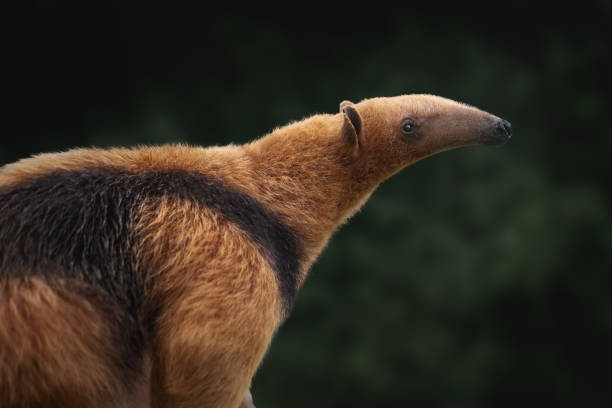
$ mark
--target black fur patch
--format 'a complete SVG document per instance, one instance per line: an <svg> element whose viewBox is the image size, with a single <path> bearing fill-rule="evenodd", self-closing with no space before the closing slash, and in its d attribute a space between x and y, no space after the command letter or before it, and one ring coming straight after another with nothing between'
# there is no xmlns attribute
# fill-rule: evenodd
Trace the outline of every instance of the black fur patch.
<svg viewBox="0 0 612 408"><path fill-rule="evenodd" d="M37 275L74 279L83 283L108 301L117 305L135 319L142 317L143 271L136 270L137 263L133 251L135 240L134 227L139 221L139 206L146 197L170 196L190 200L219 213L236 224L251 236L275 268L285 312L289 310L293 302L301 253L296 237L275 215L251 196L231 189L200 174L186 171L133 173L111 168L89 168L78 171L59 171L7 188L0 188L0 277L10 275L16 276Z"/></svg>

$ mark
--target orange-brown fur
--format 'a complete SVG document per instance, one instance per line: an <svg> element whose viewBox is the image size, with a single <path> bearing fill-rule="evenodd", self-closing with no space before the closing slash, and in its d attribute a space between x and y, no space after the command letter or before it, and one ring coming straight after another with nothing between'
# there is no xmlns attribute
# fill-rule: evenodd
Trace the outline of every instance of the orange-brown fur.
<svg viewBox="0 0 612 408"><path fill-rule="evenodd" d="M146 269L156 271L150 278L152 282L152 297L163 301L164 307L158 319L156 337L153 343L153 365L157 371L155 381L164 387L153 387L153 399L163 406L192 406L192 401L214 401L217 406L236 406L249 386L250 380L266 349L279 319L280 305L278 296L271 296L276 290L274 273L255 245L237 227L213 213L203 212L188 203L163 200L146 209L142 228L150 230L147 242L143 242L143 259L152 259ZM156 393L156 389L163 389L163 393ZM175 254L169 257L160 254Z"/></svg>
<svg viewBox="0 0 612 408"><path fill-rule="evenodd" d="M0 283L0 400L3 406L25 407L40 406L50 407L83 406L95 406L100 399L118 403L116 396L123 395L128 391L125 377L122 373L122 355L107 346L117 342L112 340L122 335L115 330L114 317L104 306L58 283L51 284L38 278L21 279L10 279Z"/></svg>
<svg viewBox="0 0 612 408"><path fill-rule="evenodd" d="M491 116L482 111L441 98L423 95L365 100L356 106L364 125L358 139L342 133L347 119L344 114L318 115L277 129L267 136L246 145L205 148L178 145L129 149L77 149L62 153L40 155L5 166L0 172L0 186L12 186L58 169L77 170L89 167L117 167L136 172L185 169L200 172L251 196L275 213L296 233L304 253L297 282L299 287L335 229L356 211L382 181L416 160L446 149L475 143L470 137L475 124ZM138 244L138 258L147 274L147 302L160 310L147 351L152 366L143 368L142 382L150 384L150 404L159 407L238 407L275 331L284 318L273 268L246 233L220 216L179 198L150 199L139 209L143 215L138 230L143 238ZM16 406L27 406L28 400L15 401L26 396L34 401L53 401L58 406L108 406L124 404L149 385L127 389L118 379L122 378L116 352L108 347L107 337L116 336L112 319L102 306L60 284L52 285L35 277L24 281L7 280L0 285L0 399ZM408 143L395 135L395 121L407 115L447 119L433 121L427 138ZM54 383L41 384L36 381L42 371L53 372ZM67 336L74 341L62 342Z"/></svg>

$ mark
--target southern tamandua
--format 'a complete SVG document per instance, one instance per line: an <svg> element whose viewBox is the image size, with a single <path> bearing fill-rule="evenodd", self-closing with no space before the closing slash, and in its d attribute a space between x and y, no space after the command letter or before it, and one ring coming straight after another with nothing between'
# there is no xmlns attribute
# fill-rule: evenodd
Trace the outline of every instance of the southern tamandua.
<svg viewBox="0 0 612 408"><path fill-rule="evenodd" d="M249 144L206 148L175 145L129 149L77 149L59 153L41 154L0 168L0 407L237 407L243 399L248 404L250 382L277 328L287 316L309 269L337 227L358 210L380 183L410 164L438 152L462 146L504 144L511 136L510 123L473 107L432 95L407 95L395 97L367 99L359 103L341 102L339 114L319 114L280 128Z"/></svg>

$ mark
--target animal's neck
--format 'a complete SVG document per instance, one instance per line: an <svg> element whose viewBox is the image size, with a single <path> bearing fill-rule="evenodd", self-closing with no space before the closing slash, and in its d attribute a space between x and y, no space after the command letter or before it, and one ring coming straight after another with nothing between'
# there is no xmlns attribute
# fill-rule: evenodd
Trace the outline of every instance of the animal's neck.
<svg viewBox="0 0 612 408"><path fill-rule="evenodd" d="M336 228L361 207L379 183L360 166L353 154L353 149L343 143L340 133L343 118L337 114L337 120L330 120L330 115L316 117L276 130L271 134L245 147L245 151L251 162L251 179L258 197L262 201L270 208L280 214L283 219L296 233L303 246L305 258L303 264L304 274L320 253ZM301 276L300 285L305 276Z"/></svg>

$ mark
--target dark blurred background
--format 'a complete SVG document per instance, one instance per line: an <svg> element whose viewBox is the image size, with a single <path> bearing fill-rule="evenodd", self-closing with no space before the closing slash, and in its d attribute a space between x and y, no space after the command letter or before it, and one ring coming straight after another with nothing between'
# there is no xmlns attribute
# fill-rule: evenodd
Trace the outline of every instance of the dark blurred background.
<svg viewBox="0 0 612 408"><path fill-rule="evenodd" d="M380 10L348 4L340 14L309 4L296 5L290 14L239 16L206 8L105 3L104 7L64 5L40 0L6 17L3 56L7 126L0 137L0 165L40 152L63 150L78 146L126 146L180 142L202 145L248 142L283 124L319 112L336 112L340 101L412 93L432 93L467 102L511 121L515 137L503 148L468 148L447 152L413 165L381 186L361 212L332 239L300 293L293 314L278 333L253 383L253 394L258 407L419 407L612 406L612 192L610 112L610 2L573 4L571 9L551 8L541 12L529 7L448 8L439 2L429 8L395 6Z"/></svg>

